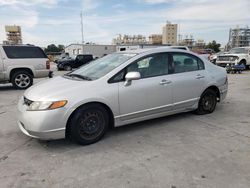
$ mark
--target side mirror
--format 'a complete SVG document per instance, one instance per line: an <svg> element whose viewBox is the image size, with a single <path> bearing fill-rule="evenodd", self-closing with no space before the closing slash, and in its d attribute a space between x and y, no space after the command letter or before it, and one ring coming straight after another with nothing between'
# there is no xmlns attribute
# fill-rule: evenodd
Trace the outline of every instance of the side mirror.
<svg viewBox="0 0 250 188"><path fill-rule="evenodd" d="M132 80L138 80L142 77L141 76L139 72L128 72L125 77L125 81L124 85L127 86L131 85Z"/></svg>

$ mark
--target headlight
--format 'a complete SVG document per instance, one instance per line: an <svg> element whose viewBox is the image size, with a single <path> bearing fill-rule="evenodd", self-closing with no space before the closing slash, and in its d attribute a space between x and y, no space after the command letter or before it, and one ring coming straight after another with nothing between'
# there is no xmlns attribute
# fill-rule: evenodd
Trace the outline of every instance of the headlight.
<svg viewBox="0 0 250 188"><path fill-rule="evenodd" d="M49 110L55 109L63 107L67 104L67 101L65 100L61 100L63 101L57 101L53 102L49 101L35 101L30 104L27 109L27 111L34 111Z"/></svg>

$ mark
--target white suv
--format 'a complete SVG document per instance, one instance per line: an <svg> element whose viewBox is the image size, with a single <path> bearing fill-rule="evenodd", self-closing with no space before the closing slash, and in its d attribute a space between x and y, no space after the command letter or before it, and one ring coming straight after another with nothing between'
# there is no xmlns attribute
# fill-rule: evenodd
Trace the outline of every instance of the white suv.
<svg viewBox="0 0 250 188"><path fill-rule="evenodd" d="M231 66L236 65L241 65L243 64L248 70L250 66L250 47L238 47L230 50L229 53L221 55L220 54L217 58L216 64L219 66L226 67L227 65Z"/></svg>
<svg viewBox="0 0 250 188"><path fill-rule="evenodd" d="M15 88L20 89L25 89L29 87L33 84L33 78L37 78L50 77L52 76L52 71L50 71L50 63L47 56L41 48L36 46L30 45L0 45L0 83L12 83Z"/></svg>

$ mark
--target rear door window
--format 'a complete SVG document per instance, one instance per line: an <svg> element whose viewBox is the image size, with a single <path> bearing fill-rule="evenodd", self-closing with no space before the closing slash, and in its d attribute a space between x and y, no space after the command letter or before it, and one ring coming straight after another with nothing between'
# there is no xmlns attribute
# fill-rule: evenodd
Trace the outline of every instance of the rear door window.
<svg viewBox="0 0 250 188"><path fill-rule="evenodd" d="M172 56L173 61L174 73L179 73L195 71L202 70L205 68L204 65L204 63L198 58L190 54L182 53L173 53Z"/></svg>
<svg viewBox="0 0 250 188"><path fill-rule="evenodd" d="M42 49L38 47L30 46L3 46L3 48L8 58L12 59L33 58L47 58L47 57Z"/></svg>

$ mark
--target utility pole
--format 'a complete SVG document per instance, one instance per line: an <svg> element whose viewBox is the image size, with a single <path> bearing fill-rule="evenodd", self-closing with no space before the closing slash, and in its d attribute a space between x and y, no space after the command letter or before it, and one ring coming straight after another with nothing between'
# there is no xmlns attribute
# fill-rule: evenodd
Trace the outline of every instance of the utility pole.
<svg viewBox="0 0 250 188"><path fill-rule="evenodd" d="M83 17L82 10L80 14L81 22L81 30L82 44L82 53L83 55L84 47L84 41L83 28Z"/></svg>

